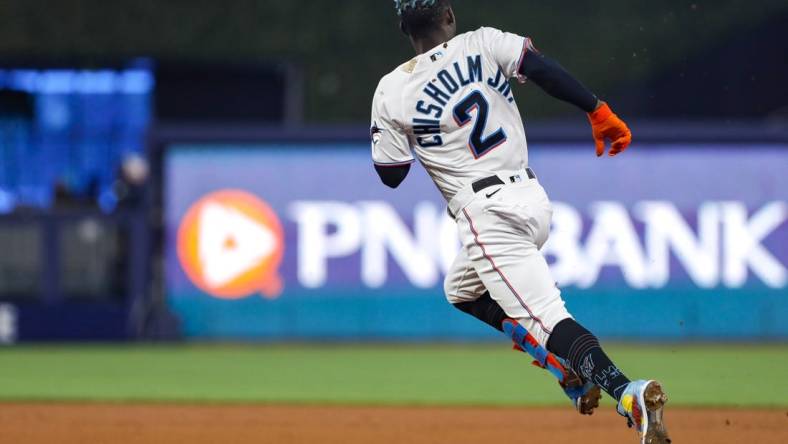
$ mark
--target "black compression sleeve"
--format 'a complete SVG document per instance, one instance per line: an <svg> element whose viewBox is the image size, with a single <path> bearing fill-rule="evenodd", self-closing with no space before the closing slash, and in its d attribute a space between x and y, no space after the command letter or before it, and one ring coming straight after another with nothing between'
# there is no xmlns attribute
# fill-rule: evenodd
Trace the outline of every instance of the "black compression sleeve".
<svg viewBox="0 0 788 444"><path fill-rule="evenodd" d="M405 180L410 168L410 164L391 166L383 166L375 164L375 169L384 184L392 188L396 188Z"/></svg>
<svg viewBox="0 0 788 444"><path fill-rule="evenodd" d="M492 299L489 292L485 292L481 297L473 301L463 302L452 304L458 309L473 316L500 331L503 331L502 322L507 318L506 314L497 302Z"/></svg>
<svg viewBox="0 0 788 444"><path fill-rule="evenodd" d="M570 74L557 62L535 51L528 50L523 57L519 72L539 86L549 95L577 106L586 112L592 112L597 107L598 98Z"/></svg>
<svg viewBox="0 0 788 444"><path fill-rule="evenodd" d="M591 381L598 385L616 400L620 399L624 389L630 381L618 367L614 364L601 347L598 340L591 332L571 318L567 318L555 325L546 346L547 350L568 361L570 367L587 381Z"/></svg>

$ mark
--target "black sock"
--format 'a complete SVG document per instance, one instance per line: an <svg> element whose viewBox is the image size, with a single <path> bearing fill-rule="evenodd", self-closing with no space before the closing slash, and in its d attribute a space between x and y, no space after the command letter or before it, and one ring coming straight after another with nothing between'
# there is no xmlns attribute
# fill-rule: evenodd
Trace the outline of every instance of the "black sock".
<svg viewBox="0 0 788 444"><path fill-rule="evenodd" d="M590 332L572 319L565 319L554 327L547 344L547 350L568 361L571 368L587 381L591 381L601 387L604 391L618 401L624 389L630 381L613 363L602 349L597 338Z"/></svg>
<svg viewBox="0 0 788 444"><path fill-rule="evenodd" d="M489 292L486 292L476 300L472 301L453 304L456 308L475 317L502 332L502 321L508 317L500 306L490 296Z"/></svg>

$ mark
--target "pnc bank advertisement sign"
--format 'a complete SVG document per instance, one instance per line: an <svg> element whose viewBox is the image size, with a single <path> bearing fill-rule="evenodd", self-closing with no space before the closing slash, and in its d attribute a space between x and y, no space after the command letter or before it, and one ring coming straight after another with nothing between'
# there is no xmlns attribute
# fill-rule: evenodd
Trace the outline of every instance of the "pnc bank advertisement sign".
<svg viewBox="0 0 788 444"><path fill-rule="evenodd" d="M445 204L426 174L417 165L399 190L390 190L380 184L371 166L366 146L325 145L176 145L169 148L165 159L166 265L167 297L187 336L200 338L321 339L373 340L378 339L482 339L496 336L482 325L449 307L442 293L442 280L460 246L454 222L446 215ZM788 176L788 151L774 146L755 146L744 150L711 146L636 146L619 159L598 159L581 146L531 146L530 162L554 203L552 236L545 248L555 278L573 314L605 337L632 336L631 323L641 324L633 334L645 339L788 338L788 329L781 320L788 314ZM610 321L617 316L627 317L628 323Z"/></svg>

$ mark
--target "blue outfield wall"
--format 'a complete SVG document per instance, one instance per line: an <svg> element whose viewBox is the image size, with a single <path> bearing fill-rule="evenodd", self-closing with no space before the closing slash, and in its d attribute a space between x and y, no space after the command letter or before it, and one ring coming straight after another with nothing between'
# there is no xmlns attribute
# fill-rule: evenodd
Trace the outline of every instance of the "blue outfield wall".
<svg viewBox="0 0 788 444"><path fill-rule="evenodd" d="M445 215L445 203L418 164L400 189L391 191L380 184L372 168L366 144L176 144L168 146L164 157L167 298L187 337L200 339L457 340L495 338L497 332L450 307L443 297L442 279L459 246L453 222ZM570 311L602 337L639 340L788 340L788 146L777 144L640 144L615 159L597 159L590 148L556 143L532 147L530 162L554 203L553 230L545 251Z"/></svg>
<svg viewBox="0 0 788 444"><path fill-rule="evenodd" d="M452 308L437 292L414 291L403 293L394 292L363 298L345 294L325 295L306 304L302 301L282 299L267 301L263 307L259 300L249 299L234 302L201 300L196 294L188 301L189 296L171 301L171 306L181 317L187 337L207 339L324 340L378 341L399 340L433 340L444 341L485 340L497 338L499 334L480 322ZM696 293L645 291L637 304L622 299L621 291L601 292L580 292L567 290L564 295L570 312L587 327L608 339L627 340L663 340L672 341L725 340L736 341L785 340L788 336L785 320L788 312L784 294L776 291L756 291L745 294L750 304L742 308L742 292L730 291L702 296Z"/></svg>

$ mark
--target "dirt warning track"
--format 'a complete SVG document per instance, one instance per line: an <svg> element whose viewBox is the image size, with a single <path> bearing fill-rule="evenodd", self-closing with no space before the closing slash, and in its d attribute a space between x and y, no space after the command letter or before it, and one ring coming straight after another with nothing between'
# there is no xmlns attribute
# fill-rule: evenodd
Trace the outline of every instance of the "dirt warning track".
<svg viewBox="0 0 788 444"><path fill-rule="evenodd" d="M428 444L449 443L453 444L528 443L539 442L585 444L636 443L635 433L625 427L625 421L607 408L591 417L581 417L570 409L546 408L347 407L317 406L80 404L0 403L0 443L60 444L77 443L135 443L200 444L204 443L347 444ZM699 443L706 444L743 443L788 443L788 411L778 410L668 409L666 416L675 443Z"/></svg>

